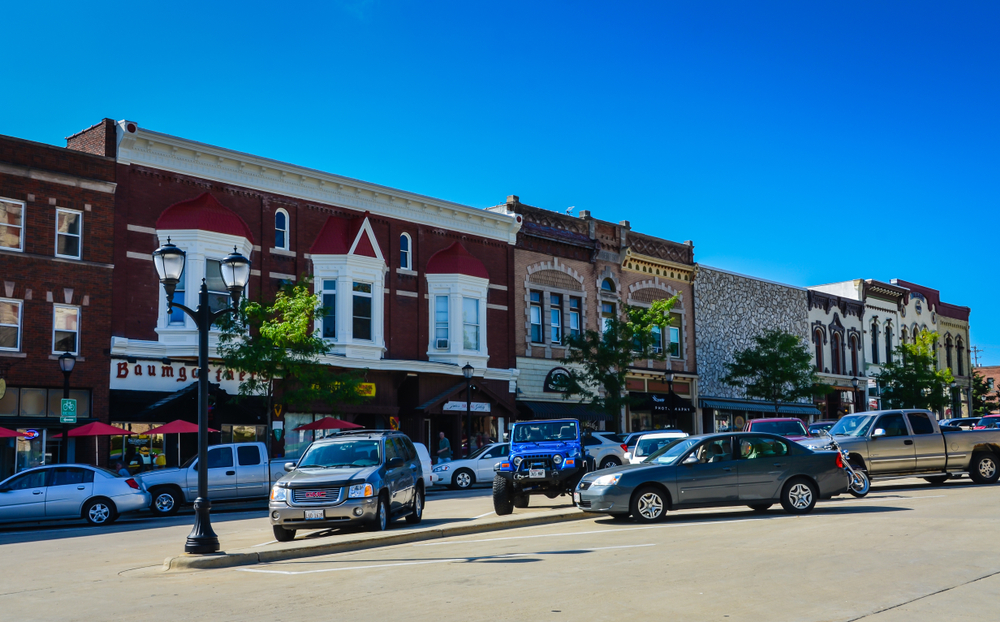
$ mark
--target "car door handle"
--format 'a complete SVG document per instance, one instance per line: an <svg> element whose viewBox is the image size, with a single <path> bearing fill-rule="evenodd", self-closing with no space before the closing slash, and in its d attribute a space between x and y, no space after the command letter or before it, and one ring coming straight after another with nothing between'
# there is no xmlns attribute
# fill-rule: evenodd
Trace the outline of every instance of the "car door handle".
<svg viewBox="0 0 1000 622"><path fill-rule="evenodd" d="M229 476L235 475L235 471L226 471L226 475Z"/></svg>
<svg viewBox="0 0 1000 622"><path fill-rule="evenodd" d="M907 445L912 445L913 443L913 441L911 440L904 440L904 444Z"/></svg>
<svg viewBox="0 0 1000 622"><path fill-rule="evenodd" d="M85 487L83 486L78 486L77 490L85 490Z"/></svg>
<svg viewBox="0 0 1000 622"><path fill-rule="evenodd" d="M774 463L773 467L781 468L787 466L783 463Z"/></svg>
<svg viewBox="0 0 1000 622"><path fill-rule="evenodd" d="M722 470L726 472L731 472L732 470L732 468L730 467L724 467Z"/></svg>
<svg viewBox="0 0 1000 622"><path fill-rule="evenodd" d="M43 491L33 491L32 495L39 495L43 494Z"/></svg>

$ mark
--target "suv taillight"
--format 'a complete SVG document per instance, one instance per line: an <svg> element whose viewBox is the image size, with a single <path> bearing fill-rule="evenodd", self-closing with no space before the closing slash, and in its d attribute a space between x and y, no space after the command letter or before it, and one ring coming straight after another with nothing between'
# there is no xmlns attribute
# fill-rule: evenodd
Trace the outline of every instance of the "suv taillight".
<svg viewBox="0 0 1000 622"><path fill-rule="evenodd" d="M125 483L130 487L134 489L138 490L140 487L136 480L132 478L128 478Z"/></svg>
<svg viewBox="0 0 1000 622"><path fill-rule="evenodd" d="M628 451L628 446L624 443L620 445L624 453Z"/></svg>

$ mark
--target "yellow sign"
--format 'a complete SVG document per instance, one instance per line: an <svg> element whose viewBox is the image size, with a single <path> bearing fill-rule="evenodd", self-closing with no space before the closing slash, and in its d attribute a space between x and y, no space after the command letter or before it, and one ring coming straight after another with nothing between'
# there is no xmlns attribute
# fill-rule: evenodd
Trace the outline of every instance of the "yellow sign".
<svg viewBox="0 0 1000 622"><path fill-rule="evenodd" d="M281 419L284 407L280 404L275 404L273 408L275 419Z"/></svg>
<svg viewBox="0 0 1000 622"><path fill-rule="evenodd" d="M399 430L399 419L396 417L390 417L389 420L390 424L390 428L393 430Z"/></svg>
<svg viewBox="0 0 1000 622"><path fill-rule="evenodd" d="M0 398L4 397L6 390L6 383L4 379L0 377Z"/></svg>
<svg viewBox="0 0 1000 622"><path fill-rule="evenodd" d="M374 397L376 394L376 387L375 383L360 383L357 390L360 395L367 397Z"/></svg>

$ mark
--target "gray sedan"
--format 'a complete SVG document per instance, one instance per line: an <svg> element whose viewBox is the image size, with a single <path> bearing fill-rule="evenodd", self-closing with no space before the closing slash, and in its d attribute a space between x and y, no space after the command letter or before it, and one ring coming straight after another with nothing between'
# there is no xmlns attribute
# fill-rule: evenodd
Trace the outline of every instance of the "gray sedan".
<svg viewBox="0 0 1000 622"><path fill-rule="evenodd" d="M83 518L93 525L109 524L115 521L120 513L139 510L150 506L151 498L142 483L131 477L122 477L109 470L84 464L61 464L34 468L14 475L0 482L0 522L31 521Z"/></svg>
<svg viewBox="0 0 1000 622"><path fill-rule="evenodd" d="M847 492L849 480L838 453L831 451L813 451L777 435L762 433L724 433L685 438L662 448L642 463L601 470L585 475L574 493L574 503L583 511L605 513L617 518L633 517L640 522L654 522L663 518L667 510L689 508L746 505L759 512L765 511L778 501L787 513L802 514L811 512L817 500Z"/></svg>

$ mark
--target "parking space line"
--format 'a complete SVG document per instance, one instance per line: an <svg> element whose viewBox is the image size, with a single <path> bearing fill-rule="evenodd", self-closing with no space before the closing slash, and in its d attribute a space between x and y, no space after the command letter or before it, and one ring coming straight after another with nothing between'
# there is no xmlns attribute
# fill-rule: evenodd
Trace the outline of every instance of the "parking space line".
<svg viewBox="0 0 1000 622"><path fill-rule="evenodd" d="M496 513L491 511L472 518L474 519L471 520L479 519L488 516L493 515Z"/></svg>
<svg viewBox="0 0 1000 622"><path fill-rule="evenodd" d="M271 540L271 541L255 545L253 545L249 548L255 548L272 544L277 543L277 540Z"/></svg>

